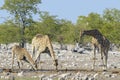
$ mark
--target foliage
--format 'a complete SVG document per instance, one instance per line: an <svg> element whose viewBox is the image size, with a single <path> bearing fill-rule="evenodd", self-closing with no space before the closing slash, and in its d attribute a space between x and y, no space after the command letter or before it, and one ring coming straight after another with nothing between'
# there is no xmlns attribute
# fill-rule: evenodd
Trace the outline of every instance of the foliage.
<svg viewBox="0 0 120 80"><path fill-rule="evenodd" d="M15 42L19 42L20 40L20 33L19 35L20 29L14 26L15 25L9 25L3 24L1 25L0 26L0 31L1 29L0 34L0 43L6 43Z"/></svg>
<svg viewBox="0 0 120 80"><path fill-rule="evenodd" d="M119 34L120 28L120 10L116 9L105 9L102 15L95 13L91 12L93 13L88 14L88 16L78 16L77 22L78 23L74 24L70 21L62 19L58 19L56 15L51 15L47 12L43 12L39 13L39 21L35 21L29 25L26 26L29 26L25 28L25 34L24 36L27 42L31 42L31 40L37 33L44 34L48 34L52 41L57 41L57 42L61 41L63 43L76 43L74 42L79 41L79 38L80 30L83 30L96 29L101 30L99 31L111 41L109 42L116 43L120 43L120 36L119 38L120 32ZM20 27L15 24L14 21L8 21L3 24L0 25L0 31L1 29L0 36L0 43L6 43L19 41L21 36L20 35ZM89 36L85 38L85 42L87 42L91 40L91 39Z"/></svg>
<svg viewBox="0 0 120 80"><path fill-rule="evenodd" d="M30 23L32 22L30 21L32 18L32 14L36 14L38 12L37 7L40 2L41 4L41 0L4 0L4 5L0 8L3 9L4 9L8 11L8 13L9 11L11 15L12 14L15 20L15 22L16 22L22 25L26 25L25 26L29 24Z"/></svg>
<svg viewBox="0 0 120 80"><path fill-rule="evenodd" d="M104 9L103 20L104 22L102 30L105 35L109 38L111 42L116 43L120 43L120 36L119 38L120 32L119 34L120 28L120 10L116 9L106 9L105 11Z"/></svg>
<svg viewBox="0 0 120 80"><path fill-rule="evenodd" d="M120 43L120 37L119 39L120 32L119 34L120 28L120 10L116 9L106 9L102 12L104 12L103 15L100 15L96 13L91 13L87 15L89 16L79 16L77 22L76 26L77 25L78 26L80 24L85 26L80 26L81 30L84 29L88 29L86 30L91 29L96 29L101 30L99 31L111 41L109 42L116 43Z"/></svg>
<svg viewBox="0 0 120 80"><path fill-rule="evenodd" d="M33 23L32 15L38 13L38 8L37 7L40 2L41 4L41 0L4 0L4 4L1 8L1 9L5 9L6 10L11 14L14 15L11 17L13 17L15 21L14 22L18 24L18 25L21 29L21 33L20 31L21 35L21 43L22 45L20 46L24 47L24 41L25 43L24 34L25 28L30 25L31 25L32 21Z"/></svg>

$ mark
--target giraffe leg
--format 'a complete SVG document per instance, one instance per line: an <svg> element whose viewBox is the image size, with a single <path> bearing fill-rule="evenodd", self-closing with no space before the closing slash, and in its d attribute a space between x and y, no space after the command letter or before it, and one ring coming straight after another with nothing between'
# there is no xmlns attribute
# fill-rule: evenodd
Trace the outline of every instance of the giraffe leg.
<svg viewBox="0 0 120 80"><path fill-rule="evenodd" d="M101 57L103 67L105 64L104 63L103 54L105 53L103 48L101 48Z"/></svg>
<svg viewBox="0 0 120 80"><path fill-rule="evenodd" d="M36 46L32 46L32 58L34 58L35 54L35 50L36 52L35 47Z"/></svg>
<svg viewBox="0 0 120 80"><path fill-rule="evenodd" d="M96 46L94 44L94 52L93 61L93 65L92 69L94 70L95 69L95 65L96 57Z"/></svg>
<svg viewBox="0 0 120 80"><path fill-rule="evenodd" d="M58 64L58 60L56 59L54 60L54 64L56 67L56 71L58 71L58 67L57 69Z"/></svg>
<svg viewBox="0 0 120 80"><path fill-rule="evenodd" d="M20 70L20 64L18 60L17 63Z"/></svg>
<svg viewBox="0 0 120 80"><path fill-rule="evenodd" d="M21 60L18 60L17 63L18 63L19 71L21 71L21 67L23 66L23 62L22 64Z"/></svg>
<svg viewBox="0 0 120 80"><path fill-rule="evenodd" d="M104 70L107 70L107 64L108 54L108 50L106 50L104 54L105 56L105 63Z"/></svg>
<svg viewBox="0 0 120 80"><path fill-rule="evenodd" d="M104 70L107 70L107 58L108 58L106 54L105 59L105 63Z"/></svg>
<svg viewBox="0 0 120 80"><path fill-rule="evenodd" d="M95 60L93 60L93 65L92 70L96 69L95 68Z"/></svg>
<svg viewBox="0 0 120 80"><path fill-rule="evenodd" d="M39 67L40 59L40 54L46 49L44 48L40 47L42 48L39 47L39 48L36 55L35 56L35 62L37 69Z"/></svg>
<svg viewBox="0 0 120 80"><path fill-rule="evenodd" d="M50 54L54 62L55 67L56 65L56 69L57 71L58 62L57 58L56 60L55 57L55 53L54 53L52 45L50 41L48 41L48 45L47 45L50 52Z"/></svg>
<svg viewBox="0 0 120 80"><path fill-rule="evenodd" d="M105 50L103 50L103 51L102 57L104 55L104 59L103 57L101 58L102 60L103 66L103 70L106 71L107 58Z"/></svg>
<svg viewBox="0 0 120 80"><path fill-rule="evenodd" d="M35 56L35 65L38 69L39 67L40 57L40 53L37 53Z"/></svg>
<svg viewBox="0 0 120 80"><path fill-rule="evenodd" d="M105 65L104 62L103 53L101 53L101 58L103 67Z"/></svg>
<svg viewBox="0 0 120 80"><path fill-rule="evenodd" d="M94 53L93 60L97 60L96 55L97 46L95 44L94 47Z"/></svg>

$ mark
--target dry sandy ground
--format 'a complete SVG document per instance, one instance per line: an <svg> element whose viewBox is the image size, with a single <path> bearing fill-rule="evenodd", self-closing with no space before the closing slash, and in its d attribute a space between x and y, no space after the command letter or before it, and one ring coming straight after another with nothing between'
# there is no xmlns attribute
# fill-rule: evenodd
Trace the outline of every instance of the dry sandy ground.
<svg viewBox="0 0 120 80"><path fill-rule="evenodd" d="M6 69L10 69L11 67L11 54L4 53L0 54L0 73L0 79L5 78L5 76L7 76L11 75L17 77L23 77L36 78L36 80L120 80L120 52L118 51L109 51L108 66L108 67L107 71L103 71L102 63L100 58L100 54L98 52L97 57L95 68L95 71L91 70L92 68L93 62L92 58L93 56L93 52L91 51L87 51L86 54L82 54L69 51L65 50L55 50L57 58L58 58L59 63L58 67L58 71L55 71L55 65L54 67L53 62L51 58L46 54L42 54L41 57L41 64L38 71L30 71L30 65L28 63L24 63L23 70L24 68L24 70L17 72L18 70L18 66L17 68L17 64L15 61L14 67L17 71L14 70L14 73L8 72L3 70L3 68Z"/></svg>

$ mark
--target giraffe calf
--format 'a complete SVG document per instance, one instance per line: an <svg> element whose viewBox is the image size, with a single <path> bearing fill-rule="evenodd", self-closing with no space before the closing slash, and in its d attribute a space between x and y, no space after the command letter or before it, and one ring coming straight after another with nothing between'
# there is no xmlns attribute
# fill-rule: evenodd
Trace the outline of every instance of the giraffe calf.
<svg viewBox="0 0 120 80"><path fill-rule="evenodd" d="M21 69L21 67L19 66L23 65L22 60L27 62L31 65L34 70L38 70L37 69L35 65L35 63L28 51L24 48L21 47L17 45L16 45L12 47L12 68L13 70L14 58L16 54L17 60L17 61L19 69Z"/></svg>

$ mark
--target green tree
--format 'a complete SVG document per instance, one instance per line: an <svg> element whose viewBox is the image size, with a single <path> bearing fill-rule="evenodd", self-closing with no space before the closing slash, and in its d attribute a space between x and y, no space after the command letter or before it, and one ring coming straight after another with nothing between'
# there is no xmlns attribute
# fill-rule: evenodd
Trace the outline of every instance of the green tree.
<svg viewBox="0 0 120 80"><path fill-rule="evenodd" d="M87 17L85 16L79 16L77 20L76 27L77 25L78 29L83 30L83 29L87 29L88 24Z"/></svg>
<svg viewBox="0 0 120 80"><path fill-rule="evenodd" d="M49 35L53 40L55 38L58 32L59 28L58 24L59 26L56 14L55 16L53 15L51 15L47 12L43 12L41 13L40 14L40 20L42 24L42 26L43 26L45 30L44 29L45 32L43 33Z"/></svg>
<svg viewBox="0 0 120 80"><path fill-rule="evenodd" d="M18 28L12 23L10 22L12 21L8 21L0 25L0 31L1 29L0 34L0 43L3 43L8 44L6 43L16 42L20 41L20 35L19 31L20 33L20 28Z"/></svg>
<svg viewBox="0 0 120 80"><path fill-rule="evenodd" d="M77 22L77 26L80 26L80 28L85 29L100 29L102 25L103 24L102 19L100 15L96 13L91 13L89 14L87 15L89 16L79 16Z"/></svg>
<svg viewBox="0 0 120 80"><path fill-rule="evenodd" d="M120 36L119 38L120 32L119 34L120 28L120 10L114 8L112 9L105 9L103 15L103 20L104 24L102 30L105 34L110 40L111 42L116 43L120 43Z"/></svg>
<svg viewBox="0 0 120 80"><path fill-rule="evenodd" d="M58 37L61 36L63 39L63 43L73 43L74 42L76 38L75 31L75 27L72 23L71 21L63 20L60 21L61 26L60 29L60 33Z"/></svg>
<svg viewBox="0 0 120 80"><path fill-rule="evenodd" d="M94 13L90 13L87 18L88 26L90 29L101 29L103 24L102 17L101 18L100 14Z"/></svg>
<svg viewBox="0 0 120 80"><path fill-rule="evenodd" d="M40 15L39 19L40 17L40 21L35 24L37 25L33 25L35 26L33 27L38 29L34 32L38 33L45 34L49 35L50 38L54 40L56 39L56 37L59 33L60 26L59 22L59 18L58 20L56 15L54 16L55 15L51 15L47 12L43 12L38 15Z"/></svg>
<svg viewBox="0 0 120 80"><path fill-rule="evenodd" d="M12 16L13 14L12 18L13 17L15 21L14 22L18 24L19 24L19 26L21 29L21 46L24 47L24 43L25 41L24 36L25 32L23 31L25 31L25 27L29 26L31 22L32 23L33 22L32 15L38 13L38 8L37 7L40 2L41 4L41 0L3 0L5 1L3 7L2 5L1 9L4 9L8 11L8 13L9 11Z"/></svg>

